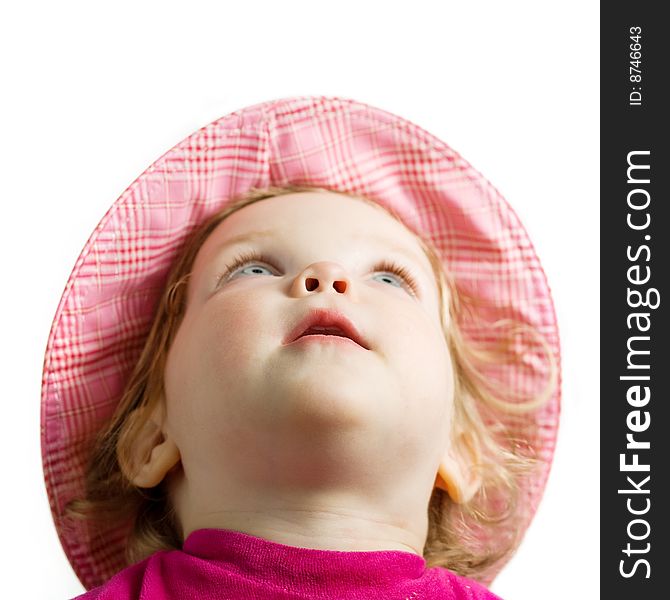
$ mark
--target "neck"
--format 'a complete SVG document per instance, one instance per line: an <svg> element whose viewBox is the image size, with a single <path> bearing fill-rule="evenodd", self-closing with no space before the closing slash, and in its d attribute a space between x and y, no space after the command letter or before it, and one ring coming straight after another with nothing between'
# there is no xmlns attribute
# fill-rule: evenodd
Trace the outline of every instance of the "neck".
<svg viewBox="0 0 670 600"><path fill-rule="evenodd" d="M255 491L244 496L237 487L234 498L217 496L217 502L206 501L204 496L182 487L173 497L184 540L194 531L211 528L237 531L289 546L326 550L355 551L400 550L422 556L427 534L428 518L426 507L430 498L399 497L394 504L387 500L381 504L378 498L364 498L356 494L328 494L292 495L270 490L263 492Z"/></svg>

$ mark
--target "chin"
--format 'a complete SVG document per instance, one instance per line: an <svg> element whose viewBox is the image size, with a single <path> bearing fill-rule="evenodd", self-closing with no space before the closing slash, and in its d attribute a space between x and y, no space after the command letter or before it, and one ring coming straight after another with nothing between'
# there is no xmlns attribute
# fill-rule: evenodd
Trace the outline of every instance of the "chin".
<svg viewBox="0 0 670 600"><path fill-rule="evenodd" d="M276 407L275 416L281 416L302 426L307 425L312 428L366 428L379 421L379 413L384 410L384 406L389 400L388 395L382 400L379 389L375 389L373 382L363 385L360 379L343 377L341 372L330 377L326 374L322 374L304 377L283 387L283 399L274 395L273 401L281 405Z"/></svg>

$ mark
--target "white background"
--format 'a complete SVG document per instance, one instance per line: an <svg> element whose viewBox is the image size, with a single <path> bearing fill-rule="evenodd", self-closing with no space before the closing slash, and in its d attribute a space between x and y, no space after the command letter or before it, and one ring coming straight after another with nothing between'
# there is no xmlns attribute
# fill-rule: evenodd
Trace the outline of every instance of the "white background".
<svg viewBox="0 0 670 600"><path fill-rule="evenodd" d="M0 218L2 418L0 432L3 597L67 599L83 591L63 553L52 524L43 482L39 441L39 410L42 363L51 323L70 272L89 235L116 198L153 161L192 132L219 117L250 104L292 95L336 95L365 102L409 119L450 144L490 180L513 205L528 230L547 273L555 298L563 349L563 414L555 463L543 503L519 551L492 586L506 600L591 598L599 596L599 387L599 185L599 18L597 2L412 2L315 1L167 2L40 2L32 0L0 8L0 84L5 91L0 99L2 199Z"/></svg>

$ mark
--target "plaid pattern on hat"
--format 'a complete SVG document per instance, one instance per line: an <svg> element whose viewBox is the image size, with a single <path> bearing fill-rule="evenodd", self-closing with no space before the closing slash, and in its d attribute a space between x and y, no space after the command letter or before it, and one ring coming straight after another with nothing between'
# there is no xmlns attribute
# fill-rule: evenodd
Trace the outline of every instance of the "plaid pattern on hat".
<svg viewBox="0 0 670 600"><path fill-rule="evenodd" d="M100 585L122 568L127 527L106 530L102 536L93 536L85 524L63 520L63 508L70 499L83 496L87 443L112 415L146 339L164 282L183 240L203 220L249 189L302 183L365 196L395 210L407 225L433 242L460 288L480 300L479 317L487 323L510 318L533 326L543 334L560 365L558 327L548 284L529 237L513 210L493 186L451 148L415 124L380 109L346 99L330 97L298 97L265 102L232 113L198 130L166 153L137 178L114 203L89 238L70 275L52 325L45 356L42 385L41 438L44 474L52 514L64 549L79 579L87 589ZM554 450L560 403L560 368L558 386L546 404L535 412L509 416L509 424L527 426L543 468L522 491L521 499L529 504L527 527L542 496ZM546 362L529 353L520 364L493 367L490 374L522 395L544 388L547 378ZM464 335L476 342L490 341L492 329L466 320L461 325Z"/></svg>

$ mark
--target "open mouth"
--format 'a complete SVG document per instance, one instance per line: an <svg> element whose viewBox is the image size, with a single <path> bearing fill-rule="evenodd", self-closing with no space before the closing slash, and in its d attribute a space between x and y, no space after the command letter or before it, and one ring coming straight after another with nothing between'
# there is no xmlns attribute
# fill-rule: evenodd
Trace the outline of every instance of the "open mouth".
<svg viewBox="0 0 670 600"><path fill-rule="evenodd" d="M333 338L327 341L334 341L338 338L343 338L355 343L365 349L369 350L369 346L359 333L351 321L339 312L325 309L313 309L291 332L287 337L285 343L291 343L305 337L314 337L325 341L325 338Z"/></svg>
<svg viewBox="0 0 670 600"><path fill-rule="evenodd" d="M337 336L346 338L351 339L345 332L338 328L332 327L322 327L314 326L309 328L302 334L298 338L310 335L316 335Z"/></svg>
<svg viewBox="0 0 670 600"><path fill-rule="evenodd" d="M352 343L360 346L361 345L344 332L342 330L335 328L315 327L311 327L298 337L296 341L308 338L314 339L314 341L331 342Z"/></svg>

